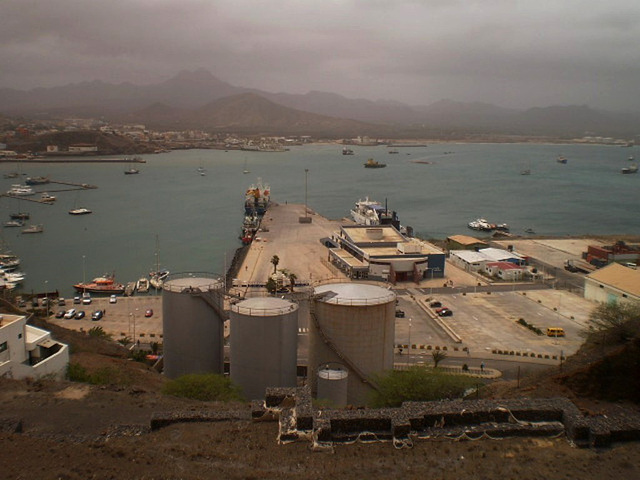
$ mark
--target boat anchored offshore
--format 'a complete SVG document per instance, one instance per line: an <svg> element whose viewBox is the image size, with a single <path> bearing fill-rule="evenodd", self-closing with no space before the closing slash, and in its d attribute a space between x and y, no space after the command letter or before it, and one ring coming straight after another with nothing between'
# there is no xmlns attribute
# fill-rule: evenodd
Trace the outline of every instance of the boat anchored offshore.
<svg viewBox="0 0 640 480"><path fill-rule="evenodd" d="M29 186L25 185L14 184L7 192L7 196L31 196L36 194L35 190Z"/></svg>
<svg viewBox="0 0 640 480"><path fill-rule="evenodd" d="M622 174L628 174L637 173L638 169L639 168L635 165L630 165L630 166L622 168L621 171Z"/></svg>
<svg viewBox="0 0 640 480"><path fill-rule="evenodd" d="M558 163L565 164L568 162L568 159L565 157L561 155L559 155L556 160Z"/></svg>
<svg viewBox="0 0 640 480"><path fill-rule="evenodd" d="M71 215L83 215L90 214L93 212L92 211L86 208L75 208L67 212Z"/></svg>
<svg viewBox="0 0 640 480"><path fill-rule="evenodd" d="M386 167L386 164L377 162L373 158L369 158L364 164L365 169L366 168L382 168Z"/></svg>
<svg viewBox="0 0 640 480"><path fill-rule="evenodd" d="M342 155L354 155L354 151L350 148L346 146L344 146L342 150Z"/></svg>
<svg viewBox="0 0 640 480"><path fill-rule="evenodd" d="M74 289L80 292L94 293L101 294L99 293L108 294L122 294L125 289L124 285L116 282L113 274L94 278L91 282L85 283L80 283L73 285Z"/></svg>
<svg viewBox="0 0 640 480"><path fill-rule="evenodd" d="M21 234L28 234L41 233L45 230L44 229L42 224L39 224L35 225L30 225L22 230Z"/></svg>
<svg viewBox="0 0 640 480"><path fill-rule="evenodd" d="M505 223L497 224L489 223L485 218L479 218L468 223L468 228L479 231L485 231L490 232L496 230L505 232L509 232L509 226Z"/></svg>

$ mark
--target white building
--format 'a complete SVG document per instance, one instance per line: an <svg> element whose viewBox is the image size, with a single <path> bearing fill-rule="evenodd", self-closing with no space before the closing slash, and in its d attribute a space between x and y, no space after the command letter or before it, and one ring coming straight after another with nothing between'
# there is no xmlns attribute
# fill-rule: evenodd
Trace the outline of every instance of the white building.
<svg viewBox="0 0 640 480"><path fill-rule="evenodd" d="M0 376L19 379L29 377L36 378L46 376L52 376L56 378L64 378L69 361L69 349L67 345L56 341L51 338L51 332L26 324L26 316L2 314L0 318Z"/></svg>
<svg viewBox="0 0 640 480"><path fill-rule="evenodd" d="M463 250L450 250L450 261L454 264L462 268L467 271L476 272L485 269L486 263L503 262L507 262L519 266L524 266L527 262L527 257L523 256L511 251L493 248L485 248L477 251Z"/></svg>
<svg viewBox="0 0 640 480"><path fill-rule="evenodd" d="M522 280L526 273L527 269L509 262L487 262L484 267L485 272L490 276L494 276L505 281L511 281Z"/></svg>
<svg viewBox="0 0 640 480"><path fill-rule="evenodd" d="M600 302L614 302L628 300L640 302L640 270L632 268L617 263L613 263L590 274L585 277L585 284L584 297L589 300Z"/></svg>
<svg viewBox="0 0 640 480"><path fill-rule="evenodd" d="M97 145L91 144L76 144L74 145L69 145L68 150L70 152L96 152L99 150L98 149Z"/></svg>

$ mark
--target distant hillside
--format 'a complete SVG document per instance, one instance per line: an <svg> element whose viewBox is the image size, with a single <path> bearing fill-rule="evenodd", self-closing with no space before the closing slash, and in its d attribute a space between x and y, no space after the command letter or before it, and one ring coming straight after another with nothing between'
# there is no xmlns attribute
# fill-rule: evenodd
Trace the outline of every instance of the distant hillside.
<svg viewBox="0 0 640 480"><path fill-rule="evenodd" d="M8 145L8 149L20 152L32 152L34 153L46 151L47 145L58 145L61 151L67 150L69 145L80 144L94 144L98 146L98 154L103 155L129 155L137 153L146 153L154 150L150 145L138 143L127 137L111 134L106 134L92 130L90 131L58 132L42 135L37 137L22 139L14 139Z"/></svg>
<svg viewBox="0 0 640 480"><path fill-rule="evenodd" d="M290 132L314 134L322 133L339 137L368 134L399 137L417 136L447 138L462 137L466 134L538 135L571 138L587 135L614 136L632 139L640 130L640 113L622 113L598 111L587 106L554 106L524 110L507 109L486 103L443 100L426 106L408 105L399 102L352 99L329 92L312 91L303 95L274 93L234 86L217 78L209 71L202 69L194 71L183 71L167 81L151 85L109 84L98 80L51 88L40 88L27 91L0 88L0 114L58 118L62 116L102 117L119 121L131 121L170 128L229 129L233 124L244 131L281 133ZM213 106L215 101L250 92L271 102L269 114L258 112L259 104L252 106L255 110L249 113L246 102L233 100ZM300 112L334 118L330 120L310 117L303 120ZM278 116L274 105L296 110L296 115L281 109ZM361 121L365 130L356 130ZM314 128L305 132L304 125ZM387 127L371 128L373 124ZM267 123L258 125L261 118ZM229 118L222 118L221 110Z"/></svg>

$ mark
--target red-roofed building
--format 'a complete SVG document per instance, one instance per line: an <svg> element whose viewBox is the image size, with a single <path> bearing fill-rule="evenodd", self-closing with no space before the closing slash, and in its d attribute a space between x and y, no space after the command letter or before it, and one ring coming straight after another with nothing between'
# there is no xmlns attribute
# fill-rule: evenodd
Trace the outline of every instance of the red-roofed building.
<svg viewBox="0 0 640 480"><path fill-rule="evenodd" d="M526 267L522 267L510 262L489 262L485 264L485 271L488 275L509 281L521 280L527 271Z"/></svg>

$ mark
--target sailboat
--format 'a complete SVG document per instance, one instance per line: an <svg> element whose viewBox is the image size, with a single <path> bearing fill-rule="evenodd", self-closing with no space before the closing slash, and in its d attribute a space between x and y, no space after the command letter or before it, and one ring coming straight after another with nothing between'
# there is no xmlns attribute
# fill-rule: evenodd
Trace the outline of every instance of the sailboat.
<svg viewBox="0 0 640 480"><path fill-rule="evenodd" d="M248 169L247 163L247 159L245 158L243 174L247 174L251 172Z"/></svg>
<svg viewBox="0 0 640 480"><path fill-rule="evenodd" d="M159 249L159 242L157 234L156 237L156 250L155 254L156 258L156 267L155 271L151 271L149 274L150 279L149 282L151 286L157 290L161 288L165 279L167 278L170 272L165 269L160 270Z"/></svg>

